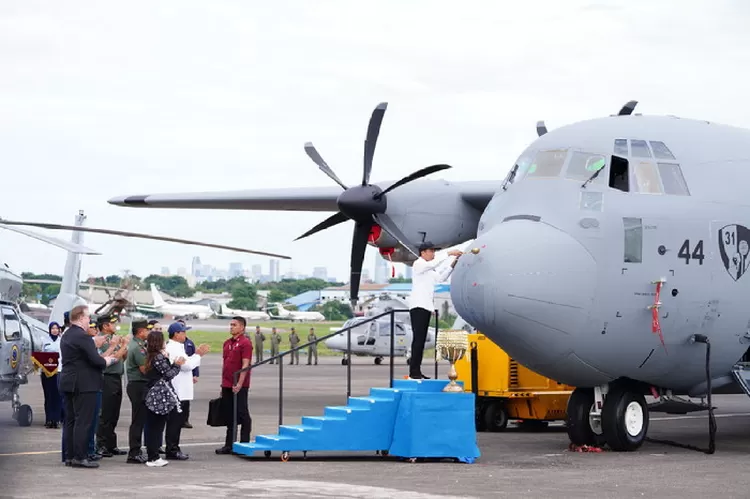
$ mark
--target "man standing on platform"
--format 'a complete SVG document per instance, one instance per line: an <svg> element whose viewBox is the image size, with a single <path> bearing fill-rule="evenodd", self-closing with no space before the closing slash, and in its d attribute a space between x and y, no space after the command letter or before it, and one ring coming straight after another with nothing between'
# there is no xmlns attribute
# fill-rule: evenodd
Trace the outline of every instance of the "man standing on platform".
<svg viewBox="0 0 750 499"><path fill-rule="evenodd" d="M234 373L242 369L250 366L253 347L251 341L245 335L246 322L243 317L237 316L230 321L230 328L231 338L225 341L223 347L223 357L221 391L221 403L227 425L226 437L224 446L215 450L216 454L231 454L233 445L234 395L237 396L236 408L237 426L241 425L240 442L249 442L250 438L252 421L248 409L248 394L250 383L250 371L241 372L235 385L234 380Z"/></svg>
<svg viewBox="0 0 750 499"><path fill-rule="evenodd" d="M448 257L435 261L435 252L437 248L430 242L424 242L419 247L420 257L413 263L412 286L412 292L408 299L413 336L409 364L409 379L430 379L421 372L424 347L431 317L434 313L434 294L435 286L449 277L463 252L455 250L447 252Z"/></svg>

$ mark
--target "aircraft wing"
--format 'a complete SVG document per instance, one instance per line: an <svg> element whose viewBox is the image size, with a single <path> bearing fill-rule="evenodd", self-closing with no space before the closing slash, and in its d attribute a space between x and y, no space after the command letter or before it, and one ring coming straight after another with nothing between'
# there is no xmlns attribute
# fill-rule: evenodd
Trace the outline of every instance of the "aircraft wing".
<svg viewBox="0 0 750 499"><path fill-rule="evenodd" d="M294 188L265 189L233 191L180 193L120 196L110 199L108 203L119 206L154 208L251 210L286 211L312 211L335 212L339 210L336 200L343 191L338 185L330 187ZM501 186L501 181L468 181L466 182L450 182L451 187L457 190L464 201L481 212Z"/></svg>

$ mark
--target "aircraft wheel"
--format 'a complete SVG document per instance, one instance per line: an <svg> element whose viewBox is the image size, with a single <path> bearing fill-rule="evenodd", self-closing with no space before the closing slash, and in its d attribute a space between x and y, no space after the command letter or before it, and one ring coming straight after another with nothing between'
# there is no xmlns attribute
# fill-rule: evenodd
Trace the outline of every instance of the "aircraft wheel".
<svg viewBox="0 0 750 499"><path fill-rule="evenodd" d="M487 405L484 411L484 424L488 431L495 432L503 431L507 427L508 421L508 416L505 405L502 401L493 401Z"/></svg>
<svg viewBox="0 0 750 499"><path fill-rule="evenodd" d="M31 426L33 419L33 411L29 405L21 405L18 412L18 417L17 421L20 426L25 427Z"/></svg>
<svg viewBox="0 0 750 499"><path fill-rule="evenodd" d="M599 446L603 445L605 440L602 430L601 423L590 416L594 403L594 394L593 389L585 388L576 388L571 395L568 402L567 409L566 427L569 438L572 444L579 446L585 445L594 446Z"/></svg>
<svg viewBox="0 0 750 499"><path fill-rule="evenodd" d="M342 365L347 365L349 362L347 358L343 358L341 362Z"/></svg>
<svg viewBox="0 0 750 499"><path fill-rule="evenodd" d="M380 357L376 357L374 360L375 365L381 365L383 359Z"/></svg>
<svg viewBox="0 0 750 499"><path fill-rule="evenodd" d="M272 453L271 452L270 450L265 450L264 453L264 455L266 458L270 458Z"/></svg>
<svg viewBox="0 0 750 499"><path fill-rule="evenodd" d="M617 388L607 394L602 412L602 426L607 443L613 451L632 451L638 449L646 439L649 423L649 413L645 398L642 394L633 392L623 388Z"/></svg>

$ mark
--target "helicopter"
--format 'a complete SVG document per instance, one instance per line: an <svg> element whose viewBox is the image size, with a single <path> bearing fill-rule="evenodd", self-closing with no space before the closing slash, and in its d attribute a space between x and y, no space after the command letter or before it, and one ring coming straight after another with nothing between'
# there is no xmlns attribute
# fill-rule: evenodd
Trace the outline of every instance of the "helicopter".
<svg viewBox="0 0 750 499"><path fill-rule="evenodd" d="M14 420L23 428L33 424L33 409L27 404L22 404L19 392L20 386L28 383L29 375L34 371L34 357L42 357L48 365L56 366L56 354L42 351L48 340L48 325L28 314L29 308L21 306L23 278L11 271L8 264L0 268L0 364L0 402L11 402ZM9 221L0 218L0 228L10 230L67 250L68 254L60 290L48 321L64 324L64 313L79 305L89 305L79 294L81 259L81 254L96 255L101 254L81 244L83 232L93 232L130 237L160 240L218 248L290 259L289 256L254 251L246 249L152 235L83 227L86 216L80 210L73 226ZM121 314L131 303L125 294L115 293L109 300L96 309L97 314ZM18 228L17 225L33 225L54 229L73 230L70 242Z"/></svg>
<svg viewBox="0 0 750 499"><path fill-rule="evenodd" d="M393 310L408 310L408 305L401 299L385 293L365 301L362 306L367 308L364 315L351 318L343 324L341 330L355 325L352 330L351 353L357 356L374 356L374 363L379 366L385 357L390 356L390 338L391 316L384 316L364 324L363 323L372 317ZM394 317L394 356L405 356L407 365L409 363L412 337L411 321L408 312L395 312ZM325 340L324 344L331 350L343 352L342 365L346 365L350 362L347 353L347 332L342 332ZM435 346L435 337L433 331L428 331L425 346L426 350Z"/></svg>

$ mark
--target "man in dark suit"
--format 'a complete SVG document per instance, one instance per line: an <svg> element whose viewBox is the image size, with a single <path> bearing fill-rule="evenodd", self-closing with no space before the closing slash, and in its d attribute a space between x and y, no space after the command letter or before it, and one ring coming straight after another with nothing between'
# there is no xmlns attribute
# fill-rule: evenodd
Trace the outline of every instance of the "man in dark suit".
<svg viewBox="0 0 750 499"><path fill-rule="evenodd" d="M94 422L97 394L102 388L102 371L113 362L113 357L103 356L98 352L96 341L88 334L89 314L87 306L79 304L70 311L70 326L61 339L61 355L63 359L63 372L61 373L60 388L64 392L66 417L64 428L66 444L66 463L74 467L97 468L99 463L88 461L89 431Z"/></svg>

